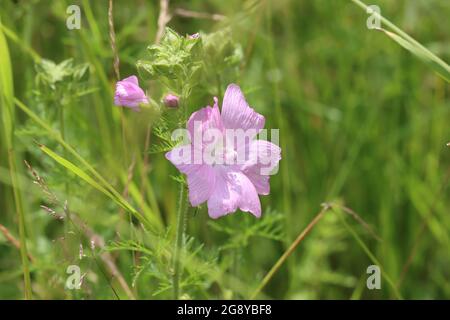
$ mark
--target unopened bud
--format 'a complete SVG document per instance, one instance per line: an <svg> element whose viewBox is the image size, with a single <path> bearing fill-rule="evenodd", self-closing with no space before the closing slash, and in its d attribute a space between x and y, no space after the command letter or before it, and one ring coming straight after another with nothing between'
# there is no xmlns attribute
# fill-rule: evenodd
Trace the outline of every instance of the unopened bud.
<svg viewBox="0 0 450 320"><path fill-rule="evenodd" d="M200 34L199 33L195 33L191 35L188 35L188 39L196 39L200 37Z"/></svg>
<svg viewBox="0 0 450 320"><path fill-rule="evenodd" d="M179 97L173 94L167 94L164 98L163 100L166 107L171 108L177 108L179 105Z"/></svg>

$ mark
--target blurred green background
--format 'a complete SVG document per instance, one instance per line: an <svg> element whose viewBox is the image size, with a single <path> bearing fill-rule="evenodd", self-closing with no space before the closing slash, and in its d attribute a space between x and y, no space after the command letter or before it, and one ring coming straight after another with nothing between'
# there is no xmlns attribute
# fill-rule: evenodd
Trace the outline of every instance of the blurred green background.
<svg viewBox="0 0 450 320"><path fill-rule="evenodd" d="M381 239L377 240L363 225L340 210L327 211L257 297L272 299L389 299L393 298L422 299L450 298L450 257L449 174L450 108L448 83L433 72L429 67L381 32L366 28L367 13L349 0L275 1L172 0L169 4L171 19L167 25L182 35L200 32L205 34L231 27L227 40L241 49L242 59L238 67L221 75L220 84L205 83L194 89L188 105L191 112L211 103L213 95L221 96L228 82L240 84L250 105L266 117L266 128L279 128L283 158L278 175L271 177L271 194L262 198L263 216L259 221L241 211L213 222L204 208L189 209L181 288L181 298L249 298L273 265L320 210L323 202L343 203L367 222ZM173 178L177 170L159 153L147 152L159 138L147 132L158 119L157 113L134 113L112 106L115 80L108 22L108 1L0 1L0 16L10 55L15 97L29 108L53 130L64 133L64 139L141 213L163 226L158 232L148 233L116 203L42 152L36 143L45 145L83 170L88 169L41 126L16 107L11 120L18 189L22 200L33 297L37 299L108 299L125 298L158 299L171 298L172 252L175 235L178 183ZM449 1L441 0L372 1L381 7L381 13L445 61L450 61ZM0 298L24 298L22 261L12 238L21 241L8 160L7 136L2 132L0 151L0 246ZM135 64L155 40L160 10L159 1L114 1L114 21L121 77L137 73ZM88 80L52 67L52 72L71 78L53 86L42 77L41 57L59 63L72 57L74 67L87 63L90 74ZM381 290L366 289L367 268L375 258L382 270ZM79 265L84 278L80 290L65 289L68 265ZM72 3L81 7L81 30L66 29L67 8ZM58 214L69 207L80 229L56 219L42 205L52 208ZM165 90L157 81L140 82L154 100L159 101ZM28 162L59 201L53 202L22 160ZM89 249L92 238L96 241L95 249ZM3 112L3 127L9 121Z"/></svg>

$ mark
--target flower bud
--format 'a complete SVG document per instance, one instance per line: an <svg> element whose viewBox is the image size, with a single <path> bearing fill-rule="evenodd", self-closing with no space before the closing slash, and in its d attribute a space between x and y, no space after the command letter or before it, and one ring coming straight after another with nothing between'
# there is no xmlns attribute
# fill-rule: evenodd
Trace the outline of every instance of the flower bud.
<svg viewBox="0 0 450 320"><path fill-rule="evenodd" d="M139 86L137 77L134 75L117 82L114 100L115 105L120 106L128 107L135 111L139 111L139 104L149 104L147 97L144 92Z"/></svg>
<svg viewBox="0 0 450 320"><path fill-rule="evenodd" d="M164 97L163 101L165 106L169 108L177 108L179 105L179 97L173 94L168 94Z"/></svg>
<svg viewBox="0 0 450 320"><path fill-rule="evenodd" d="M199 33L195 33L191 35L188 35L188 39L197 39L201 36L200 35Z"/></svg>

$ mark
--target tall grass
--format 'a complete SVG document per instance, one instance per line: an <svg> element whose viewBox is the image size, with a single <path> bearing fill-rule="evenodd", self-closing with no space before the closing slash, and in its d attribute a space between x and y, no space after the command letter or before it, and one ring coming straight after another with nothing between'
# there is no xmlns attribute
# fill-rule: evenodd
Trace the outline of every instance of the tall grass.
<svg viewBox="0 0 450 320"><path fill-rule="evenodd" d="M0 298L32 297L39 298L174 298L320 298L449 298L450 227L448 187L449 149L444 145L450 140L448 69L449 30L443 24L450 11L445 1L376 1L382 10L382 30L367 30L365 4L359 1L192 1L188 2L169 1L172 14L178 8L224 15L220 21L174 15L168 25L183 35L231 27L234 43L241 43L243 60L238 73L224 72L214 84L199 84L193 91L188 107L190 112L211 103L211 96L223 94L226 83L239 82L251 106L266 117L267 128L279 128L282 157L279 173L271 178L271 194L262 198L263 216L259 221L241 212L211 222L204 206L179 213L177 172L161 154L150 152L160 141L155 134L146 135L158 120L158 115L147 111L137 114L114 107L112 98L116 74L110 44L107 1L81 1L82 29L68 31L65 26L67 1L3 2L0 11L0 78L2 127L0 153L0 221L21 244L20 252L0 233ZM135 62L145 56L145 48L155 41L159 2L115 3L114 24L121 77L136 73ZM89 93L80 93L64 111L64 135L54 112L60 103L44 104L36 96L35 65L44 58L59 62L72 57L76 63L90 63ZM105 242L105 248L89 250L90 240L68 232L72 227L50 217L39 205L51 206L39 186L31 185L32 177L23 171L22 159L26 159L42 177L61 202L67 201L71 213ZM381 238L380 242L364 226L337 208L322 216L312 229L308 228L320 203L341 203L359 213ZM78 264L86 275L80 291L64 290L67 265ZM368 290L365 285L367 265L380 264L383 277L382 290ZM103 277L108 262L94 257L107 251L124 279ZM140 82L156 102L165 92L158 81ZM81 245L86 256L78 257ZM58 214L64 208L54 207Z"/></svg>
<svg viewBox="0 0 450 320"><path fill-rule="evenodd" d="M27 239L26 235L24 211L21 192L19 186L19 182L17 176L17 171L15 143L15 112L13 100L14 94L12 68L8 46L6 39L4 35L1 20L0 21L0 65L2 66L0 74L0 99L1 103L0 106L2 110L1 116L3 129L2 136L2 144L5 148L4 152L7 156L12 190L19 229L20 241L20 249L24 282L24 291L25 299L32 299L32 294L27 245Z"/></svg>

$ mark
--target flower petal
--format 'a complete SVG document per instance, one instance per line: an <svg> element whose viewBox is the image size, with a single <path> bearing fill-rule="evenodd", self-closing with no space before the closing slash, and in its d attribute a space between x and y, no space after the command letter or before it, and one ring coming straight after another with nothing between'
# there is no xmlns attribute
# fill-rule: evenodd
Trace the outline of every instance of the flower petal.
<svg viewBox="0 0 450 320"><path fill-rule="evenodd" d="M148 100L143 90L138 86L138 80L136 76L131 76L122 80L117 82L114 100L115 105L129 107L136 111L139 111L139 104L143 103L144 104L148 104Z"/></svg>
<svg viewBox="0 0 450 320"><path fill-rule="evenodd" d="M216 219L230 213L235 212L238 208L245 212L249 212L259 218L261 214L261 207L257 192L250 180L241 172L232 167L224 167L216 167L216 176L215 187L208 201L208 213L210 217Z"/></svg>
<svg viewBox="0 0 450 320"><path fill-rule="evenodd" d="M190 202L193 207L197 206L209 199L214 189L215 185L215 174L214 170L211 166L207 165L198 165L200 166L193 167L191 172L188 173L187 176L189 192L189 198Z"/></svg>
<svg viewBox="0 0 450 320"><path fill-rule="evenodd" d="M191 145L183 145L174 148L170 151L165 154L166 159L167 159L181 172L185 174L189 173L192 169L191 166L193 166L193 151Z"/></svg>
<svg viewBox="0 0 450 320"><path fill-rule="evenodd" d="M196 132L198 133L208 135L208 129L217 129L223 132L223 125L218 106L215 103L214 107L207 106L193 113L190 117L187 123L187 128L191 136L191 142ZM203 140L208 140L206 136Z"/></svg>
<svg viewBox="0 0 450 320"><path fill-rule="evenodd" d="M208 200L214 189L215 183L215 171L210 165L192 164L191 157L191 145L184 145L186 146L177 147L167 153L166 154L166 158L175 165L180 172L186 174L187 178L189 194L189 198L191 205L195 207Z"/></svg>
<svg viewBox="0 0 450 320"><path fill-rule="evenodd" d="M238 85L234 84L230 84L227 88L224 97L222 107L222 120L226 129L241 129L246 130L251 129L255 129L259 132L264 127L265 119L262 115L254 111L247 103L243 94Z"/></svg>
<svg viewBox="0 0 450 320"><path fill-rule="evenodd" d="M190 140L193 152L193 163L198 164L212 164L215 156L212 153L212 151L217 143L223 143L223 126L218 106L215 104L213 108L207 106L192 114L187 123L187 128L190 135ZM206 147L212 147L207 150ZM210 150L211 152L205 152Z"/></svg>
<svg viewBox="0 0 450 320"><path fill-rule="evenodd" d="M268 175L262 175L258 173L259 171L256 167L251 167L245 172L244 173L254 186L258 194L263 195L268 195L270 192L270 176Z"/></svg>
<svg viewBox="0 0 450 320"><path fill-rule="evenodd" d="M135 75L131 75L133 76L130 76L122 80L121 82L127 82L133 84L137 86L139 85L138 83L138 79Z"/></svg>
<svg viewBox="0 0 450 320"><path fill-rule="evenodd" d="M259 194L266 195L270 193L269 177L277 166L281 158L281 151L280 147L268 141L262 140L255 140L250 143L248 150L246 152L246 163L240 167L242 171L250 180L254 185L258 193Z"/></svg>

